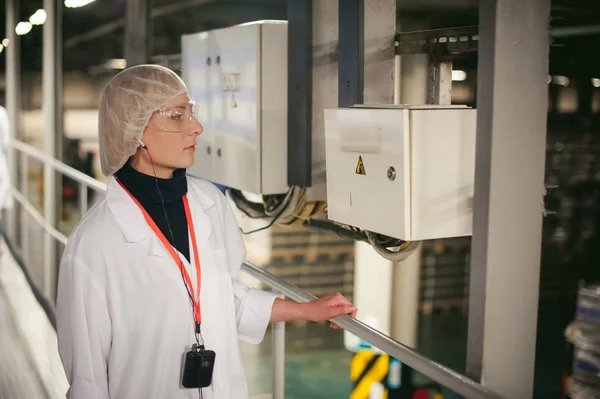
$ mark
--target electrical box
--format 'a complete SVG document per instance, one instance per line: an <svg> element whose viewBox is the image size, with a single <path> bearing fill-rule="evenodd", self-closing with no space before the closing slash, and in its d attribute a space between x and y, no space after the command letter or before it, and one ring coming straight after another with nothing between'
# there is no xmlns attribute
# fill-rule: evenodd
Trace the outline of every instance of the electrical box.
<svg viewBox="0 0 600 399"><path fill-rule="evenodd" d="M194 165L188 169L190 174L233 188L263 195L288 192L287 174L287 21L262 21L227 28L182 36L182 72L192 100L196 102L196 116L204 127L204 133L198 137Z"/></svg>
<svg viewBox="0 0 600 399"><path fill-rule="evenodd" d="M413 241L472 235L472 204L474 179L476 123L476 110L461 106L386 106L382 105L325 110L328 216L331 220L407 241Z"/></svg>

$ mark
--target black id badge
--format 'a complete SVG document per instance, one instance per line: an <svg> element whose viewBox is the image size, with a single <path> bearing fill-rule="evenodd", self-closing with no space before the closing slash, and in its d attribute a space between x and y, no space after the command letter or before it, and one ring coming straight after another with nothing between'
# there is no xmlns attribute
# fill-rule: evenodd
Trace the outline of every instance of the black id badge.
<svg viewBox="0 0 600 399"><path fill-rule="evenodd" d="M206 350L203 345L199 346L194 344L191 351L187 352L185 356L185 360L182 378L182 386L185 388L205 388L211 385L213 372L216 356L215 352L210 350Z"/></svg>

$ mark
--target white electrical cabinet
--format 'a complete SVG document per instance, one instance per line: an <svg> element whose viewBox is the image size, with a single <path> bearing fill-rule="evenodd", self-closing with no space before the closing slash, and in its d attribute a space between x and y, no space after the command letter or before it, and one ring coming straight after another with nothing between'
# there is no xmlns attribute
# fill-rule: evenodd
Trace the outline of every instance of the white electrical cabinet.
<svg viewBox="0 0 600 399"><path fill-rule="evenodd" d="M233 188L259 194L273 194L284 193L288 190L287 175L287 23L283 21L263 21L226 28L182 36L182 72L192 100L196 102L196 116L204 127L204 133L198 138L195 162L189 170L190 174Z"/></svg>
<svg viewBox="0 0 600 399"><path fill-rule="evenodd" d="M464 236L472 235L472 204L474 177L476 122L476 110L461 106L364 106L351 108L325 110L328 216L332 220L381 234L408 241Z"/></svg>

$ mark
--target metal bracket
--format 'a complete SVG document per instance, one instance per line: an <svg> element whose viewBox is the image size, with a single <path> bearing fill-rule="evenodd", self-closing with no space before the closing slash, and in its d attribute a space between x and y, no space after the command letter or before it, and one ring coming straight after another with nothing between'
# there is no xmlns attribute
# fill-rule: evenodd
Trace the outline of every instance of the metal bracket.
<svg viewBox="0 0 600 399"><path fill-rule="evenodd" d="M396 34L396 55L426 53L440 56L444 56L449 54L473 51L477 51L478 39L478 25L468 26L445 29L438 29L399 33Z"/></svg>
<svg viewBox="0 0 600 399"><path fill-rule="evenodd" d="M452 67L453 65L451 56L431 56L429 67L428 94L428 104L451 105L452 83Z"/></svg>
<svg viewBox="0 0 600 399"><path fill-rule="evenodd" d="M555 215L559 214L558 213L557 211L547 209L546 206L545 202L545 198L548 194L548 190L560 188L559 187L558 185L550 184L545 184L544 186L544 190L543 195L544 199L542 201L542 215L545 217Z"/></svg>

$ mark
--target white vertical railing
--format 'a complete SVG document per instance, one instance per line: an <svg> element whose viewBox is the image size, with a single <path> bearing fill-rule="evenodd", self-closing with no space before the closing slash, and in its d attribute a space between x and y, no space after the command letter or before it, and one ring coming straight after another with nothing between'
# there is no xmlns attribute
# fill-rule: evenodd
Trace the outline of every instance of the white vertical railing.
<svg viewBox="0 0 600 399"><path fill-rule="evenodd" d="M20 0L5 0L6 7L5 12L6 22L5 27L6 37L10 43L5 50L6 58L6 74L5 78L6 86L6 109L9 121L10 121L9 128L11 138L16 138L20 131L21 88L20 47L21 41L20 36L16 34L15 28L20 19ZM18 177L17 172L17 167L18 163L16 151L9 148L8 154L8 167L11 181L15 181ZM7 232L13 236L16 236L17 226L18 220L16 219L17 215L10 212L7 216Z"/></svg>
<svg viewBox="0 0 600 399"><path fill-rule="evenodd" d="M80 191L80 214L83 215L87 211L88 205L87 192L89 188L102 192L106 189L106 185L76 170L49 156L41 150L19 141L13 140L10 144L11 150L19 157L20 173L20 183L13 182L13 197L25 212L13 216L21 223L20 234L20 248L23 258L27 264L31 264L31 233L27 227L27 219L32 218L43 228L44 234L42 248L35 248L43 253L43 277L42 292L49 301L54 304L56 288L56 278L58 269L56 249L56 242L66 244L67 237L59 231L55 213L56 198L55 191L50 189L55 179L47 177L55 176L57 172L73 179L79 183ZM44 169L44 210L42 215L29 200L29 186L30 158L40 161Z"/></svg>
<svg viewBox="0 0 600 399"><path fill-rule="evenodd" d="M30 236L27 227L28 215L23 211L18 219L21 224L20 234L21 238L20 242L22 247L22 252L23 258L26 264L30 264L31 259L29 255L30 253ZM20 180L21 192L24 198L29 198L28 176L29 172L29 164L27 156L21 156L20 161Z"/></svg>

